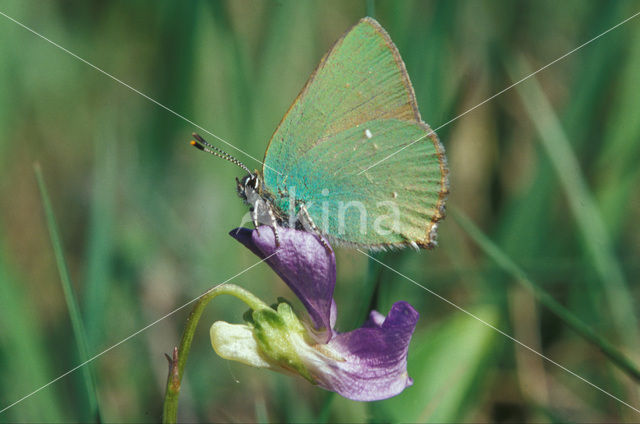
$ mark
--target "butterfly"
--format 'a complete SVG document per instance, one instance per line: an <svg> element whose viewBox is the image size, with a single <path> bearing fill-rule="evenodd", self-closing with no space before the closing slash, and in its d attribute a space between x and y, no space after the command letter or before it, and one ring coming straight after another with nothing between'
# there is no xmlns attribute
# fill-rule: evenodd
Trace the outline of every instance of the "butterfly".
<svg viewBox="0 0 640 424"><path fill-rule="evenodd" d="M411 246L415 248L432 248L436 243L436 229L445 212L445 201L448 194L448 172L444 149L437 136L421 118L412 86L404 64L396 47L387 33L376 20L366 16L346 32L327 52L274 132L266 150L261 171L253 171L232 156L213 146L196 134L191 144L200 149L235 163L247 172L246 177L236 181L238 194L250 207L251 218L255 226L266 223L274 229L277 243L277 226L301 228L323 236L332 243L374 250Z"/></svg>

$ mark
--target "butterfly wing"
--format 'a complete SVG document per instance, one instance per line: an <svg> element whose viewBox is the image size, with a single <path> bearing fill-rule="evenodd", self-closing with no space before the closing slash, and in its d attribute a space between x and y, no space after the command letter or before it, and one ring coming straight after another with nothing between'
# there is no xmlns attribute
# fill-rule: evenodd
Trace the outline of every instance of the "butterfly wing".
<svg viewBox="0 0 640 424"><path fill-rule="evenodd" d="M372 18L364 18L335 43L322 60L274 133L265 154L263 173L265 185L273 194L276 205L284 211L290 211L290 201L293 197L306 205L310 215L320 230L332 240L372 248L414 244L429 248L434 242L436 223L444 216L444 202L447 192L447 171L443 149L434 133L421 121L412 87L399 53L384 29ZM292 205L294 211L299 205Z"/></svg>

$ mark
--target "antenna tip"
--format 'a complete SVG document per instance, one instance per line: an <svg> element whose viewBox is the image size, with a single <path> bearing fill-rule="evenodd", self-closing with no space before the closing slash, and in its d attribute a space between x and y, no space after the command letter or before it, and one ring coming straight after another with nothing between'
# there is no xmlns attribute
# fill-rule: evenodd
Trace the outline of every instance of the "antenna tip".
<svg viewBox="0 0 640 424"><path fill-rule="evenodd" d="M190 141L190 145L195 147L199 149L200 150L204 151L205 150L204 146L203 146L195 141L191 140L193 141Z"/></svg>
<svg viewBox="0 0 640 424"><path fill-rule="evenodd" d="M193 134L192 132L192 137L199 142L203 144L207 144L204 140L199 134L194 132Z"/></svg>

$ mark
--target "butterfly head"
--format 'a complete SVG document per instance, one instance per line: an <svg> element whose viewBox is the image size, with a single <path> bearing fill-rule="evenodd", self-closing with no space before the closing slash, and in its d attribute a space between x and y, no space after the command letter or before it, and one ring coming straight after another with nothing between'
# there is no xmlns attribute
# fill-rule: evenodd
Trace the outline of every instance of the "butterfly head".
<svg viewBox="0 0 640 424"><path fill-rule="evenodd" d="M257 171L246 175L240 180L236 178L236 186L238 194L243 200L248 201L252 201L254 196L260 194L262 185L260 175Z"/></svg>

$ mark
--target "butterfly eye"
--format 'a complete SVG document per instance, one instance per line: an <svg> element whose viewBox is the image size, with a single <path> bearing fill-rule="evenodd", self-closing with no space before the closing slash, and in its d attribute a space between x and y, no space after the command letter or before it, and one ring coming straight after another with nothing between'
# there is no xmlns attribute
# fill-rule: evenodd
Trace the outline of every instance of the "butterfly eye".
<svg viewBox="0 0 640 424"><path fill-rule="evenodd" d="M254 176L250 175L249 175L245 177L244 182L244 186L247 187L254 189L256 188L256 179Z"/></svg>

